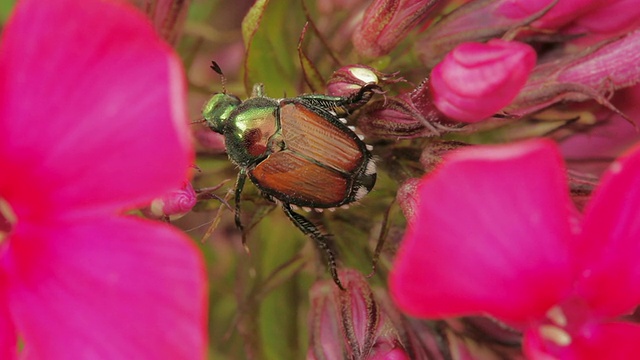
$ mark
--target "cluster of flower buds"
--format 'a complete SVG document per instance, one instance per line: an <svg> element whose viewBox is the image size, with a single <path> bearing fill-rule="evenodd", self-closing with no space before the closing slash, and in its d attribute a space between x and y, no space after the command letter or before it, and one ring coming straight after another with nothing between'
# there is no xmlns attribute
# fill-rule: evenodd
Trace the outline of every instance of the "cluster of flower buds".
<svg viewBox="0 0 640 360"><path fill-rule="evenodd" d="M635 1L561 0L373 1L354 32L354 49L365 58L380 57L377 61L419 85L410 88L388 89L359 112L358 128L368 136L389 140L433 137L427 140L407 142L413 149L411 162L419 171L397 179L402 184L395 196L409 224L390 274L390 294L399 308L417 318L446 320L445 335L451 348L457 348L454 358L484 358L483 349L473 348L459 335L474 327L482 335L492 334L509 346L502 358L565 359L634 358L640 350L638 318L629 316L640 302L638 267L634 258L639 257L637 213L640 203L637 195L640 150L637 146L620 157L620 152L639 139L633 127L640 111L640 9ZM598 185L597 177L574 174L562 159L565 154L598 158L606 169ZM459 318L484 313L497 320L489 329L487 319L474 318L472 326ZM516 143L520 139L541 136L565 141L562 147L545 138ZM466 146L475 143L508 143L490 146ZM597 149L585 137L601 140ZM460 133L437 139L452 130Z"/></svg>
<svg viewBox="0 0 640 360"><path fill-rule="evenodd" d="M407 122L419 123L439 121L446 119L466 123L478 122L495 116L519 118L561 102L594 100L615 112L620 112L608 101L612 92L640 82L640 72L635 65L639 62L640 32L631 30L638 28L640 21L639 8L628 1L617 1L612 4L594 0L575 2L544 0L529 2L517 2L502 0L479 0L464 4L427 28L425 32L419 35L415 47L424 65L431 70L428 92L429 102L434 104L428 114L407 110L407 96L398 102L392 100L379 105L373 117L379 120L366 119L363 127L369 127L372 122L382 123L381 119L387 119L388 137L394 136L393 127L408 128ZM354 36L363 39L353 42L360 53L375 56L390 53L399 40L424 19L430 10L437 9L432 1L396 1L386 0L372 3ZM437 135L438 131L414 131L405 137ZM421 90L419 85L411 94Z"/></svg>

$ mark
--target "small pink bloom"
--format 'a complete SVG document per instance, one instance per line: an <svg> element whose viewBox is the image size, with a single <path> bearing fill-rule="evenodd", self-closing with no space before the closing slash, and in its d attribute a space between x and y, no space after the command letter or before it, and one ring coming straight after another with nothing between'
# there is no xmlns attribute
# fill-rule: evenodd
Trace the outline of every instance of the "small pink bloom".
<svg viewBox="0 0 640 360"><path fill-rule="evenodd" d="M443 61L434 68L432 72L431 83L434 103L439 110L450 118L465 122L476 122L484 119L498 112L512 101L525 83L536 62L536 53L531 47L523 43L494 39L485 44L477 43L466 43L459 46L447 55Z"/></svg>
<svg viewBox="0 0 640 360"><path fill-rule="evenodd" d="M149 206L143 210L144 215L151 218L174 220L183 216L190 212L197 203L197 195L193 187L189 181L184 181L182 187L170 191L161 197L153 200Z"/></svg>
<svg viewBox="0 0 640 360"><path fill-rule="evenodd" d="M529 358L589 359L624 359L640 351L640 325L620 321L620 316L630 313L640 302L640 267L637 260L640 255L640 219L637 215L640 208L640 147L613 163L593 195L583 215L578 214L568 196L564 167L556 145L543 139L516 144L468 148L453 152L438 170L425 178L419 189L419 209L401 246L390 280L392 294L401 308L415 316L434 318L486 313L525 331L524 351Z"/></svg>
<svg viewBox="0 0 640 360"><path fill-rule="evenodd" d="M388 53L418 24L425 19L429 12L437 2L436 0L374 0L366 10L360 25L353 34L352 39L355 47L358 52L365 56L374 57L384 55Z"/></svg>
<svg viewBox="0 0 640 360"><path fill-rule="evenodd" d="M156 34L145 17L123 2L59 0L22 0L3 30L0 46L0 225L0 274L0 358L95 359L204 359L206 349L206 288L203 263L199 253L188 237L167 225L121 214L126 210L147 202L180 185L193 161L185 105L184 78L178 58Z"/></svg>

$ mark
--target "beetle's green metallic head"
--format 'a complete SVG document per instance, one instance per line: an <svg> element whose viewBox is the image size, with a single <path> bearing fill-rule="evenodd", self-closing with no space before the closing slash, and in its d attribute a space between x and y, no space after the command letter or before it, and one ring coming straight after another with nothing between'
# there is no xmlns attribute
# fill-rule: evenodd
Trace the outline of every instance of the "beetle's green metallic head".
<svg viewBox="0 0 640 360"><path fill-rule="evenodd" d="M212 130L219 133L223 133L225 124L231 113L242 101L236 96L225 93L219 93L212 96L210 100L205 105L202 111L202 114L208 125Z"/></svg>

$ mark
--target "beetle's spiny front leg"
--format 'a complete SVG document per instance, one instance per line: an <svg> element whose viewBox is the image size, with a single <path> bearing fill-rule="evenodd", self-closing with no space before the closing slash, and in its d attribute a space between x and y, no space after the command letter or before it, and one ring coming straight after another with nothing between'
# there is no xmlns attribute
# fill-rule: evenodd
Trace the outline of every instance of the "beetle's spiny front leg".
<svg viewBox="0 0 640 360"><path fill-rule="evenodd" d="M335 283L341 290L345 290L338 276L337 269L336 258L333 250L331 241L326 235L322 234L314 224L303 216L294 212L289 204L282 203L282 206L285 213L294 224L306 235L310 236L316 243L318 247L326 256L330 273Z"/></svg>
<svg viewBox="0 0 640 360"><path fill-rule="evenodd" d="M242 244L246 252L249 253L249 249L247 245L247 240L245 230L242 224L241 219L241 210L240 206L241 198L242 191L245 184L246 178L247 176L245 171L240 171L237 178L235 188L235 211L234 218L236 227L241 231L242 240Z"/></svg>

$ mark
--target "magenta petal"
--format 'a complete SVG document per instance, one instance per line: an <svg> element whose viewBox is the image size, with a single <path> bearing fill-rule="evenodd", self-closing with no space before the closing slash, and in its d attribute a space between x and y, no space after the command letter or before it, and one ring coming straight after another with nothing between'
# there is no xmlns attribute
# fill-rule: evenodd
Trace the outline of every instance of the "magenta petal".
<svg viewBox="0 0 640 360"><path fill-rule="evenodd" d="M574 359L594 360L607 359L616 359L620 360L637 358L640 353L640 325L631 323L620 322L612 323L601 324L595 328L593 332L589 334L582 334L575 339L572 345L576 355Z"/></svg>
<svg viewBox="0 0 640 360"><path fill-rule="evenodd" d="M600 360L605 359L619 360L636 359L640 351L640 325L626 322L611 322L602 324L596 324L584 329L581 333L572 335L570 344L564 347L551 343L542 341L535 329L528 330L523 343L523 349L528 358L545 360L560 359Z"/></svg>
<svg viewBox="0 0 640 360"><path fill-rule="evenodd" d="M7 307L6 300L3 295L4 289L0 289L0 359L5 359L10 360L16 358L16 351L17 339L14 326L9 312ZM4 279L0 279L0 286L4 286Z"/></svg>
<svg viewBox="0 0 640 360"><path fill-rule="evenodd" d="M148 201L179 185L186 176L191 155L184 99L184 80L178 59L153 31L147 20L127 4L104 1L53 0L49 1L26 0L19 2L15 13L4 30L0 50L0 162L4 171L21 184L11 186L11 197L25 199L29 193L38 192L40 201L47 197L57 206L106 206L118 208Z"/></svg>
<svg viewBox="0 0 640 360"><path fill-rule="evenodd" d="M442 317L466 314L487 313L504 320L518 322L542 315L569 290L574 267L567 254L571 238L569 221L571 205L567 192L563 166L556 146L548 141L540 140L500 146L475 147L459 150L446 159L439 169L424 179L419 191L419 206L411 229L405 237L394 265L390 281L392 294L400 307L411 314L422 317Z"/></svg>
<svg viewBox="0 0 640 360"><path fill-rule="evenodd" d="M46 227L35 227L12 236L9 251L2 260L8 279L9 307L25 346L25 353L31 358L46 359L203 359L206 351L206 287L203 263L198 251L186 237L169 226L137 219L113 218L69 224L60 223Z"/></svg>
<svg viewBox="0 0 640 360"><path fill-rule="evenodd" d="M582 294L601 315L608 316L618 315L631 310L640 303L640 215L640 147L636 147L630 153L614 162L602 178L600 186L594 194L585 211L583 241L584 246L583 253L584 264Z"/></svg>

